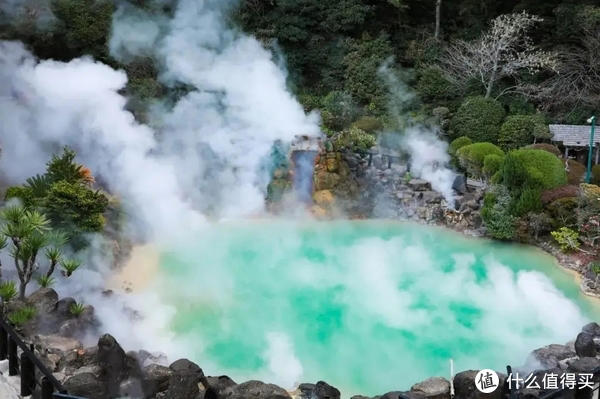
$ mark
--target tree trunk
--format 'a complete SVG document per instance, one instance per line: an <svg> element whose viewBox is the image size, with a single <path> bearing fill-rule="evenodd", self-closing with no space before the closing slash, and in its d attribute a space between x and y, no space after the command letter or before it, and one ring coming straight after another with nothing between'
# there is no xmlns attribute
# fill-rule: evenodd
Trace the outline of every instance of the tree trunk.
<svg viewBox="0 0 600 399"><path fill-rule="evenodd" d="M434 36L435 40L439 40L440 31L441 15L441 8L442 0L436 0L436 9L435 14L436 12L435 19L435 32Z"/></svg>
<svg viewBox="0 0 600 399"><path fill-rule="evenodd" d="M25 296L26 286L28 284L23 281L20 281L19 290L19 299L21 300L25 300Z"/></svg>

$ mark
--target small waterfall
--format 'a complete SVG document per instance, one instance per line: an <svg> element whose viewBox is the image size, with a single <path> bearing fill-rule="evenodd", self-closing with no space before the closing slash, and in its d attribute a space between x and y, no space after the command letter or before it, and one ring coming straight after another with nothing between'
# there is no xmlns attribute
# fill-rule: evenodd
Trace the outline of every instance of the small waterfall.
<svg viewBox="0 0 600 399"><path fill-rule="evenodd" d="M313 180L314 162L318 152L311 150L299 150L292 152L291 157L293 165L293 189L297 199L302 203L311 204L312 202Z"/></svg>

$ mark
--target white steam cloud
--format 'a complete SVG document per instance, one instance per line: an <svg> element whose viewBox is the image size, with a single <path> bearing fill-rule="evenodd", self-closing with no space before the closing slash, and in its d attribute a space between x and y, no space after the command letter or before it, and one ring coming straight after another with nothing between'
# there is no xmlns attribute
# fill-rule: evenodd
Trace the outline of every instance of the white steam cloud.
<svg viewBox="0 0 600 399"><path fill-rule="evenodd" d="M154 47L163 67L162 78L168 84L184 84L191 89L169 111L159 106L154 109L155 130L140 124L124 108L127 100L117 92L126 85L126 75L89 58L76 59L70 62L38 61L18 43L2 41L0 50L1 110L0 145L3 149L2 170L12 182L20 182L28 176L41 172L50 154L66 144L76 149L80 159L114 192L123 198L126 209L138 217L155 236L167 236L181 230L183 222L193 227L208 212L218 217L244 216L262 211L268 177L264 163L275 140L289 142L298 134L319 135L317 115L305 115L302 108L286 89L286 75L274 62L271 55L254 39L231 30L223 23L225 2L181 0L171 21L161 17L144 21L142 11L121 8L116 12L111 47L116 55L136 56Z"/></svg>
<svg viewBox="0 0 600 399"><path fill-rule="evenodd" d="M407 107L415 98L414 92L408 87L390 67L390 60L379 69L379 75L386 83L390 94L388 107L390 115L395 117L398 127L398 131L383 135L380 144L393 146L409 155L409 163L411 174L425 180L431 184L432 188L442 194L450 207L454 207L454 192L452 188L456 175L449 167L450 158L447 151L448 144L439 138L437 129L427 127L422 124L415 123L407 113Z"/></svg>

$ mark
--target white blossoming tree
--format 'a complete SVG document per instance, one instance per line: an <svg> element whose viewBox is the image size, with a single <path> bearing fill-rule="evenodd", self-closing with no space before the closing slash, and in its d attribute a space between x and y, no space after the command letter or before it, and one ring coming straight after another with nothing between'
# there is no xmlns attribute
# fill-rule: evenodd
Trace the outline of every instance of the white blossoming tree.
<svg viewBox="0 0 600 399"><path fill-rule="evenodd" d="M485 96L490 97L498 81L507 77L515 77L524 72L534 74L542 70L555 70L557 61L552 53L540 50L534 46L528 33L535 23L542 21L540 17L523 12L513 14L501 15L493 20L489 29L479 39L471 41L456 41L448 46L442 59L442 68L449 79L456 83L459 87L463 87L469 82L475 80L481 83L485 91ZM504 89L499 95L515 90L517 86Z"/></svg>

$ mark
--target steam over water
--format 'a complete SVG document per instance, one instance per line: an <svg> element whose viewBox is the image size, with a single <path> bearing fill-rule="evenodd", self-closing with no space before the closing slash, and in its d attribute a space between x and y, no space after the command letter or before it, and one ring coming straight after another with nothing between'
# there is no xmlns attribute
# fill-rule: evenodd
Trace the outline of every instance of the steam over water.
<svg viewBox="0 0 600 399"><path fill-rule="evenodd" d="M157 289L163 301L177 308L171 327L177 338L187 345L188 355L200 363L207 374L227 374L238 380L262 378L290 388L301 382L314 382L323 379L340 388L345 398L353 394L380 394L390 390L405 389L414 383L433 375L449 376L449 358L454 358L456 369L483 368L503 369L507 364L522 365L531 350L550 343L563 343L573 338L587 319L598 315L588 300L582 297L572 277L556 267L550 257L530 248L501 245L482 240L467 239L448 231L415 225L379 221L311 223L257 221L218 225L163 255Z"/></svg>

